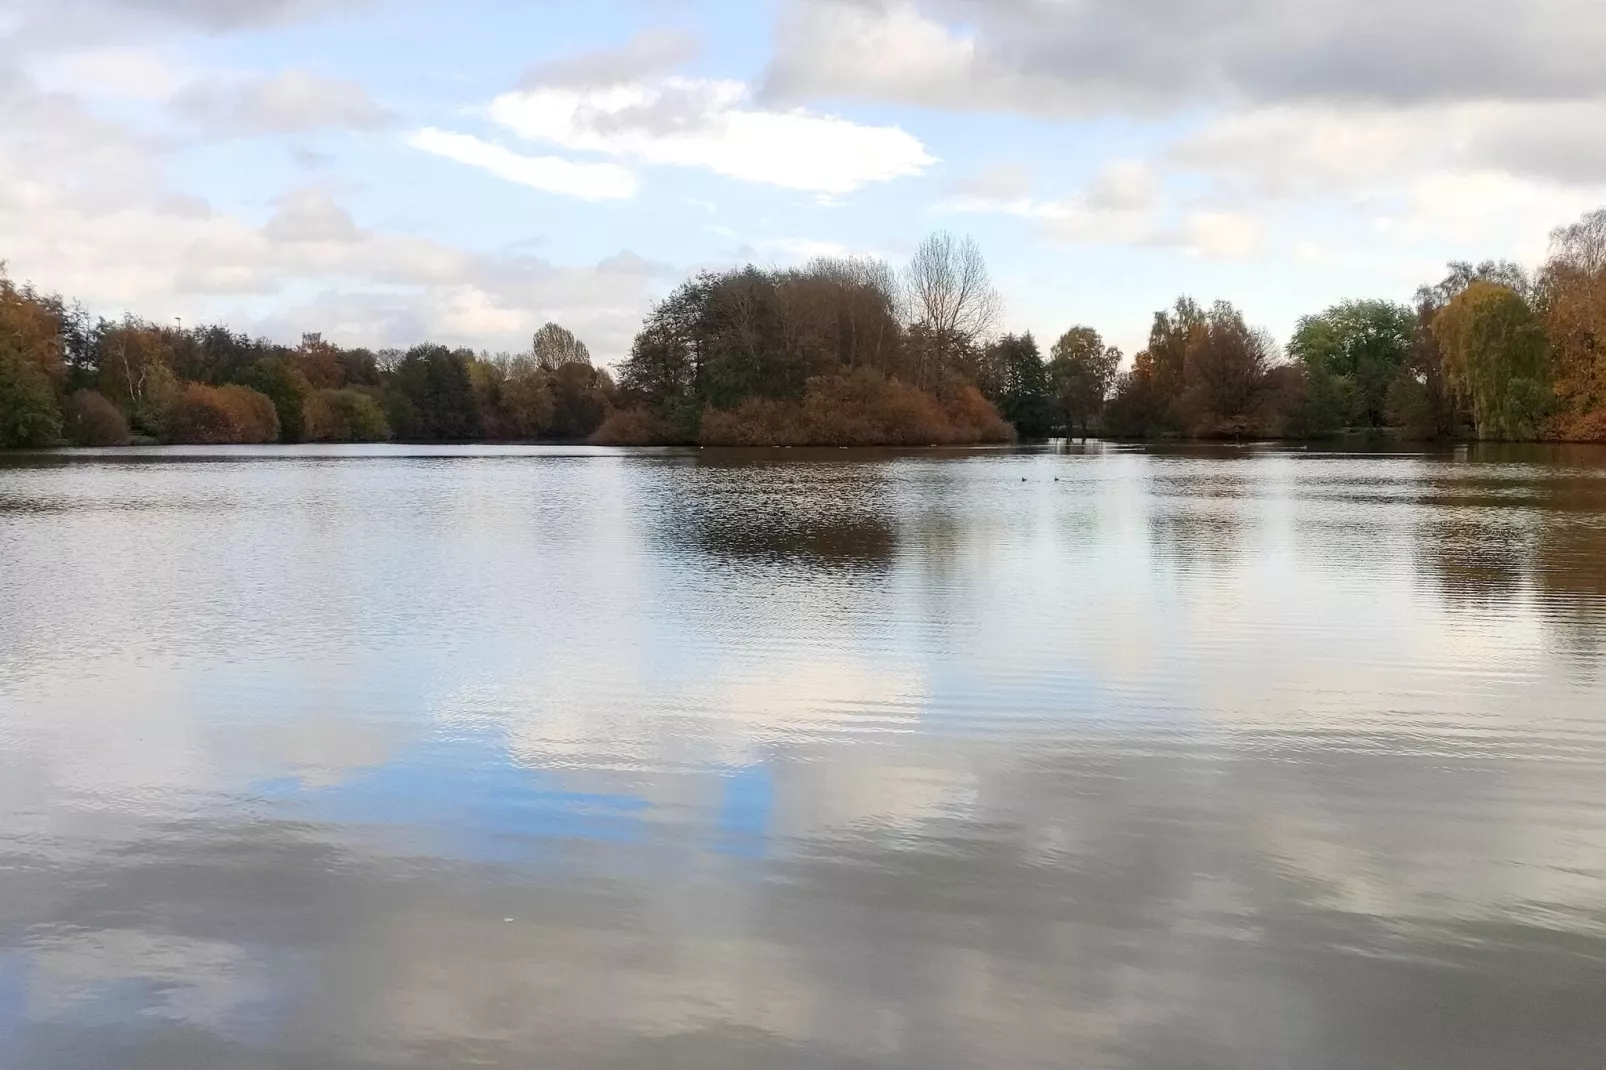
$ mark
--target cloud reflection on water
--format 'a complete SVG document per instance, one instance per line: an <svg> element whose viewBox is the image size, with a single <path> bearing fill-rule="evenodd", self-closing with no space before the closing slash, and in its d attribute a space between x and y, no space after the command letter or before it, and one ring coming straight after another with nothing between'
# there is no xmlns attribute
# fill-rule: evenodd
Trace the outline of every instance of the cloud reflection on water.
<svg viewBox="0 0 1606 1070"><path fill-rule="evenodd" d="M1090 449L1062 452L764 458L691 453L518 458L492 451L358 464L294 457L232 465L8 466L0 500L47 501L50 509L0 511L7 613L0 624L0 1051L8 1065L295 1066L888 1066L1573 1067L1606 1057L1597 996L1606 984L1606 702L1591 659L1606 634L1606 458L1512 453L1486 457ZM98 509L112 491L149 507Z"/></svg>

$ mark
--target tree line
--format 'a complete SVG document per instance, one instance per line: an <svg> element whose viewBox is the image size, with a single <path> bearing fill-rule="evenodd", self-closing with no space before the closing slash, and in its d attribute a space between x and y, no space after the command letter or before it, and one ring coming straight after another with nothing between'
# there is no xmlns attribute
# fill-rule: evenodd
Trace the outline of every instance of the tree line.
<svg viewBox="0 0 1606 1070"><path fill-rule="evenodd" d="M549 324L536 333L528 353L492 355L426 343L404 350L341 347L310 333L294 348L237 334L219 326L170 327L133 319L93 319L80 307L0 277L0 447L113 446L137 442L197 444L584 439L597 430L610 410L615 386L606 371L593 366L586 346L561 326Z"/></svg>
<svg viewBox="0 0 1606 1070"><path fill-rule="evenodd" d="M1345 433L1386 433L1413 439L1606 441L1606 213L1604 208L1554 232L1550 256L1534 274L1510 262L1452 263L1444 279L1419 289L1413 301L1350 300L1301 319L1285 347L1225 301L1205 306L1185 296L1155 315L1146 346L1129 361L1088 326L1067 329L1044 354L1031 334L995 334L1001 304L976 243L941 233L928 238L901 272L873 259L827 258L793 269L744 268L698 274L654 306L615 378L593 365L584 344L555 323L541 329L525 353L492 355L426 343L404 350L343 348L310 333L290 348L212 326L187 328L92 318L79 306L0 277L0 446L115 445L133 441L196 443L529 440L587 440L608 444L797 445L931 445L1097 434L1111 437L1320 438Z"/></svg>
<svg viewBox="0 0 1606 1070"><path fill-rule="evenodd" d="M1603 208L1553 232L1549 257L1534 274L1509 261L1452 262L1443 280L1419 288L1412 302L1349 300L1300 319L1284 351L1225 301L1206 308L1185 297L1155 316L1147 344L1123 374L1090 343L1073 354L1058 343L1050 365L1050 404L1057 407L1060 430L1095 428L1112 437L1323 438L1345 433L1389 434L1412 439L1606 442L1606 215Z"/></svg>

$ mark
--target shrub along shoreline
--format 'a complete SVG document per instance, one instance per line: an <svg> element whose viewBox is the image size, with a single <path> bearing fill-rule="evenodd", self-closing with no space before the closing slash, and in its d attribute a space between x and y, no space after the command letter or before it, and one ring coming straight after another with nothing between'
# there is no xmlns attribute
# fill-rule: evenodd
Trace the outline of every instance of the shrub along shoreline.
<svg viewBox="0 0 1606 1070"><path fill-rule="evenodd" d="M216 327L166 328L128 316L113 322L0 274L0 448L168 443L569 441L720 446L959 445L1096 434L1111 438L1316 440L1354 432L1400 439L1606 442L1606 212L1605 208L1553 233L1551 255L1535 274L1508 262L1452 263L1442 281L1418 289L1413 302L1347 301L1302 319L1285 347L1225 301L1205 306L1185 297L1155 316L1146 347L1127 362L1090 327L1072 327L1043 354L1031 334L996 334L1000 302L975 243L939 233L926 240L901 272L870 259L822 259L798 269L739 268L690 278L654 307L615 376L593 364L586 346L569 331L549 322L522 353L497 355L428 343L405 350L342 347L309 333L293 348Z"/></svg>

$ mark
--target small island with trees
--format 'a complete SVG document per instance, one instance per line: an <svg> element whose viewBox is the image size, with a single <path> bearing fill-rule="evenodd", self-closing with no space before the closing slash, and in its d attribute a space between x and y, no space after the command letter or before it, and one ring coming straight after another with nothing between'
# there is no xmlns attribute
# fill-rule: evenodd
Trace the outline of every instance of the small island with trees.
<svg viewBox="0 0 1606 1070"><path fill-rule="evenodd" d="M556 323L541 328L527 353L496 355L424 342L407 350L340 347L311 332L294 347L237 334L222 326L165 327L131 317L111 321L0 274L0 447L109 446L143 443L582 441L615 445L964 445L1095 434L1113 438L1318 439L1357 432L1413 439L1606 442L1606 214L1606 208L1554 232L1549 259L1532 275L1510 262L1452 263L1444 280L1420 289L1411 305L1381 300L1347 301L1302 319L1285 347L1224 300L1205 307L1186 297L1155 316L1147 345L1123 372L1123 355L1088 327L1070 327L1043 354L1032 334L997 334L1000 302L976 243L941 233L928 238L901 272L873 259L821 259L796 269L744 268L698 274L657 303L614 375L594 365L585 344Z"/></svg>

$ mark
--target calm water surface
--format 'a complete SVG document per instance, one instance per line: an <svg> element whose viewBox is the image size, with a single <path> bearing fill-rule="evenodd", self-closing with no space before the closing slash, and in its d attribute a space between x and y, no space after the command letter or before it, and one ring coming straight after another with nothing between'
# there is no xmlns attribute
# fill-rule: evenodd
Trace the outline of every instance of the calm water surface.
<svg viewBox="0 0 1606 1070"><path fill-rule="evenodd" d="M145 451L0 458L0 1067L35 1068L1026 1068L1581 1068L1606 1062L1606 453L1550 449L1366 455L1266 449L1147 451L1087 449L898 454L389 448Z"/></svg>

